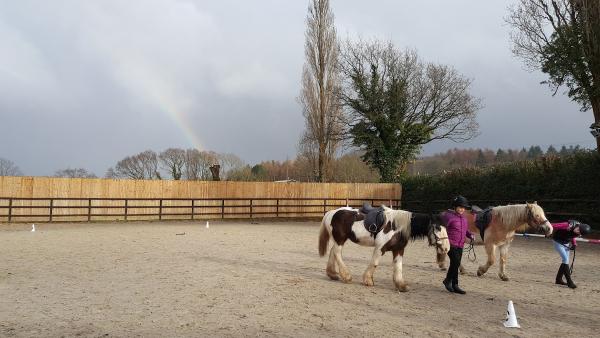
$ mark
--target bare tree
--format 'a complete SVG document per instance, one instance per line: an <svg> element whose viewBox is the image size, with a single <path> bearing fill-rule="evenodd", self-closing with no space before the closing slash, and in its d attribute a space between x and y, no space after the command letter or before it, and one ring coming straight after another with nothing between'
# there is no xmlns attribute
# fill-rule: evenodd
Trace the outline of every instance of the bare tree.
<svg viewBox="0 0 600 338"><path fill-rule="evenodd" d="M186 151L182 149L176 148L168 148L159 154L159 160L162 168L168 172L174 180L180 180L182 177L184 169L186 165Z"/></svg>
<svg viewBox="0 0 600 338"><path fill-rule="evenodd" d="M107 178L110 174L113 178L115 177L137 179L161 179L161 176L158 170L158 156L153 150L147 150L136 155L129 156L119 161L114 168L110 168L107 173Z"/></svg>
<svg viewBox="0 0 600 338"><path fill-rule="evenodd" d="M11 161L3 158L0 158L0 176L21 176L22 174L21 170Z"/></svg>
<svg viewBox="0 0 600 338"><path fill-rule="evenodd" d="M220 165L220 170L223 174L223 179L227 180L230 172L237 170L245 166L244 161L235 154L227 153L217 154L217 162L214 163Z"/></svg>
<svg viewBox="0 0 600 338"><path fill-rule="evenodd" d="M382 182L396 181L405 171L406 164L415 158L423 145L435 140L448 139L455 141L468 140L477 134L476 114L481 105L479 100L468 93L472 81L458 74L456 70L449 66L422 62L415 51L408 50L403 52L397 49L390 43L360 41L355 43L349 41L345 46L341 59L341 69L344 75L344 88L342 97L347 113L348 133L353 145L364 151L362 157L370 166L379 170Z"/></svg>
<svg viewBox="0 0 600 338"><path fill-rule="evenodd" d="M346 182L369 183L375 183L381 181L378 172L374 170L361 160L361 154L358 152L350 152L352 153L345 154L333 161L334 182Z"/></svg>
<svg viewBox="0 0 600 338"><path fill-rule="evenodd" d="M335 153L341 139L342 131L341 119L342 111L338 101L338 96L340 81L338 69L338 52L339 48L334 25L334 16L329 5L329 0L311 0L308 10L305 49L306 60L303 69L301 93L299 97L305 119L306 129L300 141L305 146L315 147L311 150L316 154L317 181L326 182L328 169L332 157Z"/></svg>
<svg viewBox="0 0 600 338"><path fill-rule="evenodd" d="M55 171L54 177L73 178L96 178L97 176L93 173L83 168L66 168L68 169L63 169Z"/></svg>
<svg viewBox="0 0 600 338"><path fill-rule="evenodd" d="M514 29L511 35L514 54L524 60L525 64L532 70L540 70L549 76L548 81L543 82L550 86L554 96L563 85L568 89L567 94L571 99L580 104L583 111L592 109L595 121L591 128L600 130L600 1L596 0L519 0L518 4L510 8L510 13L506 20ZM596 137L597 146L600 153L600 137Z"/></svg>
<svg viewBox="0 0 600 338"><path fill-rule="evenodd" d="M209 167L213 164L217 162L217 154L213 152L205 151L200 151L196 149L187 149L185 155L185 168L184 175L186 179L191 180L209 180L211 176L210 173Z"/></svg>

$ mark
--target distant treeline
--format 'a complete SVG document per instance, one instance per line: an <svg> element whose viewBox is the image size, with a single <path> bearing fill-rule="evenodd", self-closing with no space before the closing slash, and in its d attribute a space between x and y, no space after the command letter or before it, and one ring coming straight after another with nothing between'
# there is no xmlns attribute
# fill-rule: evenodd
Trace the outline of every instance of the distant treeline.
<svg viewBox="0 0 600 338"><path fill-rule="evenodd" d="M310 158L300 155L294 159L282 161L266 161L253 165L247 164L235 154L223 154L210 151L200 151L193 149L169 148L159 153L149 150L134 155L128 156L117 162L115 166L109 169L105 177L110 178L153 179L196 180L212 180L210 166L220 165L220 176L221 180L238 181L267 181L290 180L305 182L315 182L317 174ZM332 182L357 182L370 183L379 182L379 176L377 172L367 166L361 159L358 153L353 152L341 156L333 160L330 166Z"/></svg>
<svg viewBox="0 0 600 338"><path fill-rule="evenodd" d="M544 156L537 159L503 163L481 167L463 167L432 175L413 175L403 179L403 208L424 211L435 211L447 208L451 197L461 193L470 200L478 200L481 207L512 202L539 201L545 209L557 213L548 215L550 219L560 219L573 218L588 222L596 226L600 226L600 154L594 151L585 151L579 150L569 155L559 156Z"/></svg>
<svg viewBox="0 0 600 338"><path fill-rule="evenodd" d="M537 159L544 156L555 157L561 157L573 154L582 150L579 145L567 147L563 145L559 150L550 145L545 151L539 146L532 146L528 149L524 148L520 149L499 149L495 151L488 149L453 149L446 152L422 158L415 161L408 166L408 175L435 174L463 167L481 167L503 163Z"/></svg>

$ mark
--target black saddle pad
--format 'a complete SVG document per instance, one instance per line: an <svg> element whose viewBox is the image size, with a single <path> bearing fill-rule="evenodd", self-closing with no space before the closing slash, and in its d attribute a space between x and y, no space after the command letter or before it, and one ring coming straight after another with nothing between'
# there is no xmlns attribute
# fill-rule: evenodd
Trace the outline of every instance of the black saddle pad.
<svg viewBox="0 0 600 338"><path fill-rule="evenodd" d="M492 214L491 213L492 209L493 208L489 207L484 210L482 210L476 213L475 224L478 229L479 229L482 240L484 239L484 233L486 228L490 223L492 218Z"/></svg>

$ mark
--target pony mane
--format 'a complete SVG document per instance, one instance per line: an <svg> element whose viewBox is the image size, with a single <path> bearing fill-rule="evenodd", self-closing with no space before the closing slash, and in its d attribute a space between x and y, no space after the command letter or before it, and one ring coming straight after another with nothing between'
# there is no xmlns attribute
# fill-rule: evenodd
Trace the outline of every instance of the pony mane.
<svg viewBox="0 0 600 338"><path fill-rule="evenodd" d="M432 215L419 213L412 213L410 223L410 237L413 241L417 239L422 239L426 237L429 233L431 222L432 224L433 217Z"/></svg>
<svg viewBox="0 0 600 338"><path fill-rule="evenodd" d="M396 227L397 231L401 232L403 237L408 238L411 234L411 225L410 227L411 219L411 214L413 213L403 210L396 210L388 208L384 206L385 222L391 221Z"/></svg>
<svg viewBox="0 0 600 338"><path fill-rule="evenodd" d="M517 204L513 205L497 206L492 209L492 217L495 217L500 220L503 224L511 226L517 226L521 225L526 222L527 218L527 204Z"/></svg>

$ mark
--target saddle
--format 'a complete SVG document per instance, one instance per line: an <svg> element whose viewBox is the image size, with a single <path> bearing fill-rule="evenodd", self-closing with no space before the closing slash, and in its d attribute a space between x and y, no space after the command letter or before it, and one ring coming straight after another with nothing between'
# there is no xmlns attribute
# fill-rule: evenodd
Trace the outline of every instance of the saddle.
<svg viewBox="0 0 600 338"><path fill-rule="evenodd" d="M364 222L365 229L371 233L374 237L380 232L384 225L384 210L382 207L374 208L369 204L365 202L359 210L359 212L365 215Z"/></svg>
<svg viewBox="0 0 600 338"><path fill-rule="evenodd" d="M479 230L482 241L484 238L484 233L487 226L491 223L492 217L491 210L492 212L492 207L489 207L484 210L480 208L477 206L472 206L472 211L475 215L475 225Z"/></svg>

